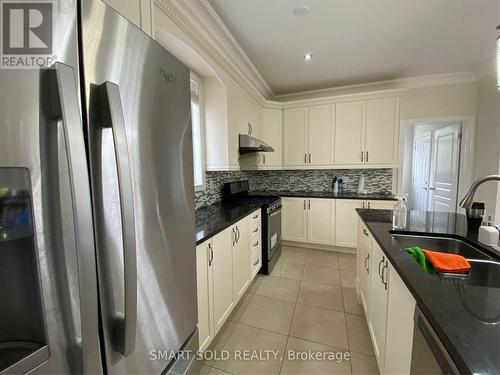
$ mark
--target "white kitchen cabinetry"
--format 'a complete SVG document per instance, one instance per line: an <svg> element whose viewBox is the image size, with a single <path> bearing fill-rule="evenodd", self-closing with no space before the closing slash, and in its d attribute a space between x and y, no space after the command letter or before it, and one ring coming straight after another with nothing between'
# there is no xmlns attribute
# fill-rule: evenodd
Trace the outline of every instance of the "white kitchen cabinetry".
<svg viewBox="0 0 500 375"><path fill-rule="evenodd" d="M335 221L336 222L335 229L335 245L345 247L357 247L358 229L358 216L356 212L356 208L375 209L392 209L396 203L396 201L388 200L360 200L338 199L336 204Z"/></svg>
<svg viewBox="0 0 500 375"><path fill-rule="evenodd" d="M370 235L365 225L359 220L358 242L357 263L357 270L356 283L361 304L362 304L367 316L370 314L369 309L370 274L371 270L372 244Z"/></svg>
<svg viewBox="0 0 500 375"><path fill-rule="evenodd" d="M198 325L200 350L205 350L227 319L233 309L248 288L249 284L260 268L261 257L260 238L261 221L260 210L256 210L232 226L224 230L196 247L198 319Z"/></svg>
<svg viewBox="0 0 500 375"><path fill-rule="evenodd" d="M333 149L334 139L334 105L323 105L319 106L314 106L288 109L284 110L283 133L283 165L291 167L324 166L331 166L334 162L334 153Z"/></svg>
<svg viewBox="0 0 500 375"><path fill-rule="evenodd" d="M198 323L199 345L200 350L205 350L214 336L214 331L211 307L212 309L212 303L210 299L212 295L212 262L211 258L212 240L209 240L196 247L197 289L198 315Z"/></svg>
<svg viewBox="0 0 500 375"><path fill-rule="evenodd" d="M387 98L385 99L371 100L366 102L366 128L365 163L369 165L392 165L397 164L399 115L399 99L395 98Z"/></svg>
<svg viewBox="0 0 500 375"><path fill-rule="evenodd" d="M356 212L356 208L362 208L363 201L359 200L338 199L336 203L335 220L336 224L335 227L335 245L345 247L356 247L357 243L358 229L358 216Z"/></svg>
<svg viewBox="0 0 500 375"><path fill-rule="evenodd" d="M334 245L334 239L335 207L336 203L335 200L325 199L307 199L307 205L306 210L308 219L307 222L307 242L309 243L327 245Z"/></svg>
<svg viewBox="0 0 500 375"><path fill-rule="evenodd" d="M274 148L274 152L268 153L260 153L259 165L263 167L258 169L272 169L281 168L282 164L282 111L278 109L265 108L263 109L262 130L262 137L265 142Z"/></svg>
<svg viewBox="0 0 500 375"><path fill-rule="evenodd" d="M306 243L329 245L334 245L335 222L334 219L335 205L335 201L331 199L286 198L282 198L283 211L282 220L282 236L283 240Z"/></svg>
<svg viewBox="0 0 500 375"><path fill-rule="evenodd" d="M307 142L308 134L308 107L302 108L295 108L284 110L283 135L283 164L286 166L303 166L307 164L308 160L308 146Z"/></svg>
<svg viewBox="0 0 500 375"><path fill-rule="evenodd" d="M307 242L307 223L306 200L302 198L282 198L282 236L283 240L286 240L298 242Z"/></svg>
<svg viewBox="0 0 500 375"><path fill-rule="evenodd" d="M117 11L123 16L140 28L149 35L151 35L151 0L104 0L105 3Z"/></svg>
<svg viewBox="0 0 500 375"><path fill-rule="evenodd" d="M232 259L233 263L232 267L232 271L234 300L236 301L240 299L244 293L250 282L251 278L252 265L250 240L249 233L249 219L247 216L231 227Z"/></svg>
<svg viewBox="0 0 500 375"><path fill-rule="evenodd" d="M416 301L396 271L379 246L374 240L363 222L359 220L359 232L356 282L358 295L364 308L380 374L402 375L410 373L414 323L413 317L416 305Z"/></svg>
<svg viewBox="0 0 500 375"><path fill-rule="evenodd" d="M335 164L349 166L396 166L397 162L399 115L399 98L393 97L381 99L355 102L337 103L335 113Z"/></svg>
<svg viewBox="0 0 500 375"><path fill-rule="evenodd" d="M386 346L384 372L389 375L398 375L410 373L413 336L413 329L414 313L416 304L415 300L395 270L389 273L389 287L388 306Z"/></svg>
<svg viewBox="0 0 500 375"><path fill-rule="evenodd" d="M212 238L212 268L213 290L213 310L214 332L216 334L225 322L231 311L234 306L233 291L233 273L231 237L232 232L229 230L224 230Z"/></svg>
<svg viewBox="0 0 500 375"><path fill-rule="evenodd" d="M370 285L368 325L380 373L384 373L385 347L386 342L387 324L388 280L390 273L390 267L385 255L378 245L372 240L372 252L370 268L371 269L370 278Z"/></svg>
<svg viewBox="0 0 500 375"><path fill-rule="evenodd" d="M308 109L308 158L307 160L309 165L317 166L326 165L333 165L334 161L334 105L322 105L320 106L310 106Z"/></svg>
<svg viewBox="0 0 500 375"><path fill-rule="evenodd" d="M364 135L365 113L365 102L357 102L337 103L335 113L335 144L334 149L335 163L341 165L361 165L364 161Z"/></svg>

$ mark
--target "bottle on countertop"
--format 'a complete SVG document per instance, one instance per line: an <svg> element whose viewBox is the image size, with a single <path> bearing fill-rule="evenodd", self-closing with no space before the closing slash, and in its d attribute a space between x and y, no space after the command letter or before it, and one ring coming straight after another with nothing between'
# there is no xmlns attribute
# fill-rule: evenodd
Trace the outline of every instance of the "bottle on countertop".
<svg viewBox="0 0 500 375"><path fill-rule="evenodd" d="M334 194L338 194L339 190L338 180L337 177L334 177L333 181L332 179L332 184L333 192Z"/></svg>
<svg viewBox="0 0 500 375"><path fill-rule="evenodd" d="M408 208L406 204L406 198L403 196L397 196L398 203L396 205L393 210L393 228L396 229L405 229L407 224L407 218Z"/></svg>

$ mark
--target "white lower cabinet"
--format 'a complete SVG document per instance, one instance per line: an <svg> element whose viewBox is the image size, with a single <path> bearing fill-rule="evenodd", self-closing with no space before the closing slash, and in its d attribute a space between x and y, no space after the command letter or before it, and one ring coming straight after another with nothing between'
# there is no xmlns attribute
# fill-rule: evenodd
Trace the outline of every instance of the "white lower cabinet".
<svg viewBox="0 0 500 375"><path fill-rule="evenodd" d="M226 321L235 306L246 291L251 281L261 267L256 268L255 261L256 257L255 240L260 235L260 210L258 210L196 247L196 253L198 318L199 346L200 350L205 350ZM258 233L250 233L252 229L258 228Z"/></svg>
<svg viewBox="0 0 500 375"><path fill-rule="evenodd" d="M224 230L212 238L212 267L213 290L213 318L215 331L215 335L222 326L229 315L234 305L233 292L233 273L231 237L232 232L228 230Z"/></svg>
<svg viewBox="0 0 500 375"><path fill-rule="evenodd" d="M335 200L319 198L318 199L294 198L282 198L282 236L283 240L325 245L334 245L335 223Z"/></svg>
<svg viewBox="0 0 500 375"><path fill-rule="evenodd" d="M416 304L415 300L382 250L372 237L365 225L360 220L358 238L358 250L356 284L359 298L364 308L378 366L381 374L388 374L401 375L410 373L413 332L414 324L413 317Z"/></svg>

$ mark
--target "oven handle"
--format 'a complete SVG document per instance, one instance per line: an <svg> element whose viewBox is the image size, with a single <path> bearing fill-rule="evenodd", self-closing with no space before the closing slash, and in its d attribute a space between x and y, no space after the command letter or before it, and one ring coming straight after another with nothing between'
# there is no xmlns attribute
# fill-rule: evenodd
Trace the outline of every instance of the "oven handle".
<svg viewBox="0 0 500 375"><path fill-rule="evenodd" d="M269 217L272 217L278 214L281 214L281 207L280 209L276 211L269 215Z"/></svg>
<svg viewBox="0 0 500 375"><path fill-rule="evenodd" d="M414 318L415 324L415 329L419 330L432 353L441 370L446 374L460 374L460 372L454 363L449 354L443 345L432 327L420 309L416 305Z"/></svg>

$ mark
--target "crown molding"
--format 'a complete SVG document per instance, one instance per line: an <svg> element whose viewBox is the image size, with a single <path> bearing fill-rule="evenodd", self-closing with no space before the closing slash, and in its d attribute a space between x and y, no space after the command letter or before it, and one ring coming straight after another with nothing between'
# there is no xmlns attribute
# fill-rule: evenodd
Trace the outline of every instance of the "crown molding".
<svg viewBox="0 0 500 375"><path fill-rule="evenodd" d="M209 26L202 22L192 7L189 6L186 1L168 0L154 0L155 5L168 17L202 50L243 89L260 104L273 95L267 84L262 85L263 78L259 75L259 79L255 75L256 69L253 65L250 67L239 51L230 51L219 38L216 37L215 30L211 30ZM221 19L214 20L220 28ZM227 40L231 47L234 47L234 42ZM226 31L220 30L227 36L229 32L226 27ZM213 14L208 15L213 19ZM249 60L248 56L244 55Z"/></svg>
<svg viewBox="0 0 500 375"><path fill-rule="evenodd" d="M297 100L313 99L323 97L345 95L349 95L366 92L387 90L396 89L409 89L423 87L436 86L478 81L476 75L471 72L459 72L457 73L450 73L406 78L391 80L372 82L360 84L340 86L322 89L304 91L286 94L275 95L273 100L287 102Z"/></svg>

